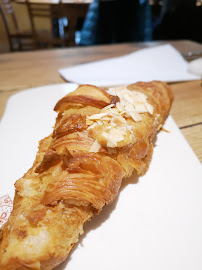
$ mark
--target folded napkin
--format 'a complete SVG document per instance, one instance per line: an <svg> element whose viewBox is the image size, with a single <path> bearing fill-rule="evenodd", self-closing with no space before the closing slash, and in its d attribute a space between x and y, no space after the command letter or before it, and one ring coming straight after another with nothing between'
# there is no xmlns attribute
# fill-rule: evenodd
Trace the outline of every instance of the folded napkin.
<svg viewBox="0 0 202 270"><path fill-rule="evenodd" d="M202 78L202 57L200 58L199 58L190 62L188 66L188 71L191 73L198 75Z"/></svg>
<svg viewBox="0 0 202 270"><path fill-rule="evenodd" d="M169 44L139 50L138 51L119 57L88 63L67 68L60 69L59 72L64 79L71 82L75 82L79 84L92 84L100 86L112 86L133 83L137 81L144 81L159 80L169 82L196 80L200 79L200 76L188 73L188 64L177 50Z"/></svg>

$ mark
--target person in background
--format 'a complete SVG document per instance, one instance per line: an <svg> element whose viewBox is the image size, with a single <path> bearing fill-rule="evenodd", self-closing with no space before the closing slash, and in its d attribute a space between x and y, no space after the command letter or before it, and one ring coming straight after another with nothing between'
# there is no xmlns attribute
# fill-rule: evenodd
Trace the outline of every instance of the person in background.
<svg viewBox="0 0 202 270"><path fill-rule="evenodd" d="M81 36L79 45L111 44L114 43L130 42L135 41L148 41L152 39L151 13L150 9L149 0L94 0L90 7L83 25L81 32Z"/></svg>
<svg viewBox="0 0 202 270"><path fill-rule="evenodd" d="M196 0L162 0L163 4L158 24L155 28L153 32L153 38L156 40L161 40L184 39L188 39L197 41L202 42L201 25L202 27L202 6L196 6Z"/></svg>

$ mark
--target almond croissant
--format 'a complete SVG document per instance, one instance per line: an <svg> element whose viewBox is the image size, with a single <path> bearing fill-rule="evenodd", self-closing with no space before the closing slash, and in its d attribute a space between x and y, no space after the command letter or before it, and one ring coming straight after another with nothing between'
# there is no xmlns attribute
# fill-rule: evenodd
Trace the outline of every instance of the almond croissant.
<svg viewBox="0 0 202 270"><path fill-rule="evenodd" d="M75 91L62 98L54 107L58 114L53 133L40 142L36 159L31 169L20 179L15 184L16 189L12 214L7 222L1 229L0 252L0 269L6 270L21 269L52 269L66 259L70 251L78 241L79 235L83 233L83 227L84 223L100 212L103 206L113 201L119 190L123 178L129 177L135 168L138 174L143 174L147 171L153 152L152 140L157 132L162 126L168 114L173 98L172 92L165 83L154 81L149 83L140 82L128 86L115 88L100 88L88 85L79 86Z"/></svg>

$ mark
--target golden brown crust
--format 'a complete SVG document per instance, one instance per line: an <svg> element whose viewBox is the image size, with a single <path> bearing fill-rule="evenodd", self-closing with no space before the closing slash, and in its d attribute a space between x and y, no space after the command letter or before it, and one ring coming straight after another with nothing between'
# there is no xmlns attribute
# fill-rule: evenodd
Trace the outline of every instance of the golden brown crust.
<svg viewBox="0 0 202 270"><path fill-rule="evenodd" d="M55 129L53 133L52 138L59 138L63 136L68 134L73 133L76 131L81 131L87 128L86 123L86 117L81 115L76 114L72 114L72 115L65 117L63 117L63 119L60 123L60 125L56 128Z"/></svg>
<svg viewBox="0 0 202 270"><path fill-rule="evenodd" d="M67 256L78 240L79 235L83 233L83 226L86 221L90 220L95 213L99 213L103 206L114 200L121 185L122 179L131 175L135 168L139 174L144 174L149 166L153 151L152 140L156 133L162 126L168 114L173 98L172 92L165 83L155 81L148 83L139 82L126 87L132 91L138 91L147 96L147 100L153 107L153 114L145 113L141 114L142 120L135 123L131 117L126 117L126 121L133 134L133 139L129 144L109 149L105 144L101 145L97 153L90 152L95 141L99 134L89 129L85 119L100 112L102 108L110 104L115 104L120 101L118 97L111 95L104 89L87 85L81 86L58 102L55 109L59 112L53 133L39 143L39 150L32 168L20 179L15 183L16 191L13 211L8 221L2 228L2 236L0 240L0 269L4 270L25 269L51 269L61 263Z"/></svg>
<svg viewBox="0 0 202 270"><path fill-rule="evenodd" d="M116 161L109 157L94 153L90 153L86 154L78 155L70 160L65 174L54 182L52 182L48 185L41 202L46 205L54 204L62 200L66 203L88 207L89 206L93 206L94 212L99 213L104 205L110 203L114 199L118 192L119 188L121 184L122 176L122 171L120 165Z"/></svg>
<svg viewBox="0 0 202 270"><path fill-rule="evenodd" d="M94 99L86 96L75 95L77 96L67 96L61 99L56 105L54 109L56 111L61 111L62 104L63 106L63 110L65 110L68 104L71 103L71 104L73 103L85 105L92 106L99 108L103 108L108 105L110 105L106 102L101 100Z"/></svg>

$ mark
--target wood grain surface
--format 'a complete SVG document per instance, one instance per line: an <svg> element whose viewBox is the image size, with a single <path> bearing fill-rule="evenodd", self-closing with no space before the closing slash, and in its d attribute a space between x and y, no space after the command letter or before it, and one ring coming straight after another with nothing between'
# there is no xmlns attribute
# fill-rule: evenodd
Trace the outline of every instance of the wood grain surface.
<svg viewBox="0 0 202 270"><path fill-rule="evenodd" d="M136 43L113 45L86 47L71 48L65 49L49 50L30 52L14 53L4 54L0 55L0 118L2 117L8 98L12 95L26 89L39 86L58 83L65 83L58 73L58 69L74 65L98 60L123 55L145 47L155 46L164 43L162 42L151 42L147 43ZM202 163L202 89L200 81L192 81L190 82L183 82L170 84L173 90L175 97L171 111L171 114L195 153ZM186 53L190 51L197 51L202 50L202 45L189 41L171 41L170 43L182 53Z"/></svg>

